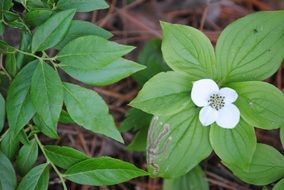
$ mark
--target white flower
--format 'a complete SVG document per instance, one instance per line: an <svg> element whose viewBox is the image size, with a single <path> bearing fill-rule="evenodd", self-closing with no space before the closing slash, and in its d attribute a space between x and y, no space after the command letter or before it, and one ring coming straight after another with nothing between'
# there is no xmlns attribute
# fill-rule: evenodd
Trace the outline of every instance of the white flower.
<svg viewBox="0 0 284 190"><path fill-rule="evenodd" d="M202 79L193 83L193 87L191 92L191 96L192 100L197 107L203 107L199 113L199 119L203 126L208 126L216 122L220 127L225 128L233 128L237 125L240 120L240 112L238 108L232 103L236 101L238 97L238 95L236 91L232 89L227 87L219 89L219 88L215 81L208 79Z"/></svg>

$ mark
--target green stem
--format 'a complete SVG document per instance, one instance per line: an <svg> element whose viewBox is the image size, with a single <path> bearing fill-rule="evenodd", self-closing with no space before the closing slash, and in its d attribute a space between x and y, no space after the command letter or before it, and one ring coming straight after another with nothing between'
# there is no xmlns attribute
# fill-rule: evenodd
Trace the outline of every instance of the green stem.
<svg viewBox="0 0 284 190"><path fill-rule="evenodd" d="M0 58L0 69L2 69L3 73L7 76L9 80L12 80L12 78L3 65L3 61L2 63L3 59L2 61L3 58L1 53Z"/></svg>
<svg viewBox="0 0 284 190"><path fill-rule="evenodd" d="M22 54L34 57L35 58L42 61L46 60L51 62L55 64L54 61L54 59L55 61L57 57L48 57L45 53L43 57L38 57L40 56L35 55L32 53L26 52L19 49L16 49L16 51Z"/></svg>
<svg viewBox="0 0 284 190"><path fill-rule="evenodd" d="M19 49L16 49L16 51L22 54L34 57L38 59L42 59L42 58L38 56L33 54L33 53L26 52Z"/></svg>
<svg viewBox="0 0 284 190"><path fill-rule="evenodd" d="M36 134L34 134L35 140L36 138L37 143L39 146L39 147L41 150L44 156L47 161L48 164L50 164L58 176L62 184L64 190L68 190L66 184L65 185L65 180L62 173L61 173L53 163L48 157L44 149L44 146L43 145Z"/></svg>
<svg viewBox="0 0 284 190"><path fill-rule="evenodd" d="M8 130L6 130L4 134L0 137L0 143L8 133Z"/></svg>
<svg viewBox="0 0 284 190"><path fill-rule="evenodd" d="M44 60L48 60L53 66L56 71L57 71L58 64L55 63L54 61L55 61L57 57L49 57L45 51L42 51L43 56L42 59Z"/></svg>

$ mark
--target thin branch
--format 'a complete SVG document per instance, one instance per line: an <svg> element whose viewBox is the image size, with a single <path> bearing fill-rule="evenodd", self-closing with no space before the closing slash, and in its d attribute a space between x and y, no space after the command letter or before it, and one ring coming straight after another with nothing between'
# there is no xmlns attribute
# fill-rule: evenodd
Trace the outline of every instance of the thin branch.
<svg viewBox="0 0 284 190"><path fill-rule="evenodd" d="M38 145L39 145L39 147L41 150L44 156L47 161L48 164L50 164L58 176L62 184L64 190L67 190L67 187L65 183L65 178L64 180L63 175L57 168L53 163L48 157L44 149L44 146L43 145L36 134L34 136Z"/></svg>

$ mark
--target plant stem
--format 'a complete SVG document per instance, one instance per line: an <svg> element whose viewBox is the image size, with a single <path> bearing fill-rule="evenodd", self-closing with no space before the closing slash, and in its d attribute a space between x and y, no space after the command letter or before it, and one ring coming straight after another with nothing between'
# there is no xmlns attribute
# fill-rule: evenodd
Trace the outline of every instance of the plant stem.
<svg viewBox="0 0 284 190"><path fill-rule="evenodd" d="M4 134L0 137L0 143L2 141L4 137L8 134L8 130L6 130Z"/></svg>
<svg viewBox="0 0 284 190"><path fill-rule="evenodd" d="M57 72L57 69L58 65L54 62L56 59L56 57L52 57L52 58L48 56L48 54L44 51L42 51L43 56L42 59L44 60L48 60L52 65Z"/></svg>
<svg viewBox="0 0 284 190"><path fill-rule="evenodd" d="M48 56L44 51L44 56L42 57L40 57L32 53L27 52L17 49L16 50L16 51L22 54L26 55L31 56L41 61L47 60L51 62L52 64L56 64L54 62L54 59L55 61L57 57L48 57Z"/></svg>
<svg viewBox="0 0 284 190"><path fill-rule="evenodd" d="M44 156L47 161L48 164L50 164L58 176L62 184L64 190L67 190L67 185L66 187L65 181L63 177L63 175L57 168L53 163L48 157L44 149L44 146L43 145L36 134L34 134L35 140L36 138L37 143L39 146Z"/></svg>
<svg viewBox="0 0 284 190"><path fill-rule="evenodd" d="M22 54L34 57L38 59L42 59L42 58L38 56L33 54L33 53L26 52L19 49L16 49L16 51Z"/></svg>
<svg viewBox="0 0 284 190"><path fill-rule="evenodd" d="M3 65L3 59L2 61L3 57L1 53L0 58L0 69L2 69L4 75L5 74L8 78L10 80L12 80L12 78L7 71Z"/></svg>

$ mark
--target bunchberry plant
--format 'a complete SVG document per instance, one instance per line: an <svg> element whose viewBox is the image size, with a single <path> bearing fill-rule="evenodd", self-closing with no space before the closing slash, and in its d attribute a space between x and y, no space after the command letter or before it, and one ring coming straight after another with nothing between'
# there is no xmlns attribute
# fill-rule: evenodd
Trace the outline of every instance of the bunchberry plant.
<svg viewBox="0 0 284 190"><path fill-rule="evenodd" d="M154 39L145 43L144 48L140 52L138 58L138 63L147 66L147 68L136 73L131 76L138 83L139 89L152 77L159 72L168 71L172 70L167 66L162 57L161 46L161 39ZM127 147L128 150L133 151L145 151L146 149L147 135L152 115L135 108L131 108L126 114L125 120L121 123L120 130L124 132L129 131L136 132L135 136L131 142ZM184 189L191 190L209 190L209 184L205 177L205 174L200 166L196 166L195 168L191 170L185 175L177 178L171 179L163 179L163 189L166 190Z"/></svg>
<svg viewBox="0 0 284 190"><path fill-rule="evenodd" d="M66 179L81 184L104 186L123 182L135 177L147 175L145 171L139 169L130 163L108 157L97 157L93 158L77 150L70 147L51 145L44 145L38 135L45 135L51 138L58 138L57 128L58 122L76 124L95 133L101 134L120 142L124 142L117 128L105 102L96 92L80 85L71 83L66 80L66 74L79 81L86 86L105 86L120 80L144 68L145 67L121 57L131 51L134 47L118 44L109 40L111 33L89 22L73 19L76 12L86 12L109 7L104 0L16 0L23 7L23 11L17 11L11 0L0 0L0 33L1 37L0 46L0 83L1 87L0 102L0 189L11 190L17 189L19 190L48 189L50 171L55 171L64 190L67 190ZM20 31L21 39L19 46L5 41L4 35L8 28L15 28ZM45 158L45 162L37 162L40 151Z"/></svg>
<svg viewBox="0 0 284 190"><path fill-rule="evenodd" d="M284 11L276 11L272 12L259 12L240 19L231 24L222 32L214 49L208 38L201 32L191 27L163 22L161 24L163 32L162 49L163 56L167 64L174 71L161 72L146 82L142 89L130 105L143 111L154 115L149 129L147 143L147 162L149 172L154 176L169 178L177 178L185 174L194 168L203 160L209 157L213 150L220 158L223 164L229 168L234 174L245 182L257 185L266 185L284 177L284 156L271 146L257 143L254 127L268 130L281 128L281 134L283 139L284 116L284 97L281 91L272 85L261 81L271 76L279 67L284 57ZM171 183L175 183L174 179Z"/></svg>

